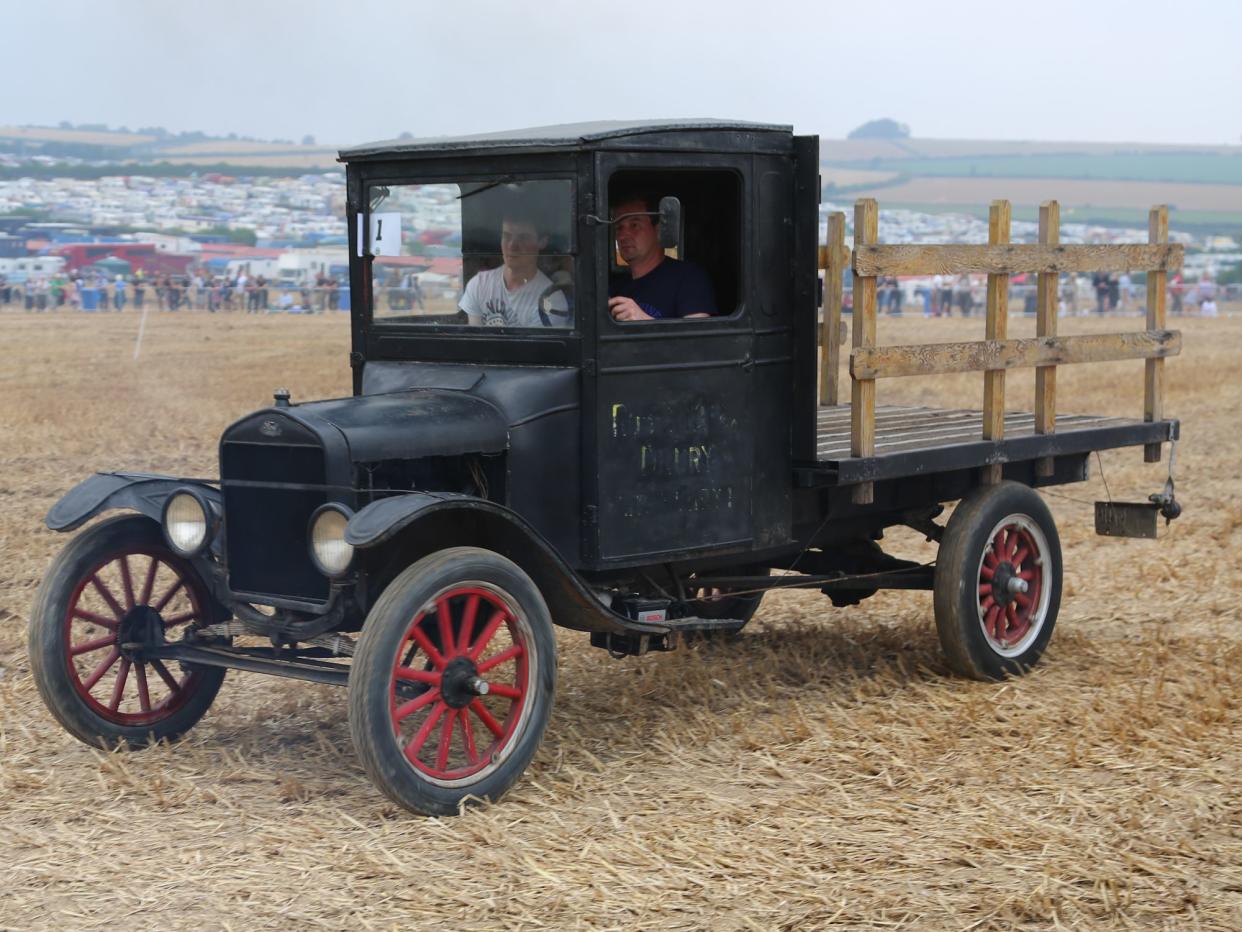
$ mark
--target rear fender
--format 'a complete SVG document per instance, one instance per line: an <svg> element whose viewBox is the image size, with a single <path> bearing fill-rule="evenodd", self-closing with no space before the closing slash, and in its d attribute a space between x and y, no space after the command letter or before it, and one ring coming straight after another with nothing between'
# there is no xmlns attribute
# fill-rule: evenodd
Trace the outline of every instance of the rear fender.
<svg viewBox="0 0 1242 932"><path fill-rule="evenodd" d="M620 634L665 634L669 627L636 622L607 608L549 542L515 512L496 503L466 495L450 493L413 493L381 499L361 509L346 525L345 540L357 549L374 551L373 564L398 570L431 553L455 546L473 546L487 548L510 559L532 578L547 602L554 622L562 627L584 631Z"/></svg>
<svg viewBox="0 0 1242 932"><path fill-rule="evenodd" d="M109 510L124 509L136 511L160 523L166 499L176 490L191 486L202 495L219 516L224 512L220 490L202 481L139 473L97 473L73 488L50 509L44 522L50 530L61 532L75 530L95 516Z"/></svg>

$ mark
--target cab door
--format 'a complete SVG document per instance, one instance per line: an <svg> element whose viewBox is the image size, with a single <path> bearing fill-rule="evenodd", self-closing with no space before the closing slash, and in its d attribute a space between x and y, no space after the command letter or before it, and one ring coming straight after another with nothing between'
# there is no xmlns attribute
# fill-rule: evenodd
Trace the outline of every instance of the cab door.
<svg viewBox="0 0 1242 932"><path fill-rule="evenodd" d="M702 266L713 280L719 315L709 318L618 323L607 313L608 273L619 269L610 225L595 227L597 263L593 418L588 419L586 443L595 461L584 474L596 481L587 498L587 549L600 567L660 562L715 551L750 551L771 536L771 504L755 483L773 480L772 448L784 449L781 483L788 486L788 406L774 418L757 386L767 393L772 378L789 380L755 355L765 324L756 285L751 157L695 154L691 160L666 154L610 153L597 155L596 180L600 216L606 216L610 184L642 182L657 198L673 194L681 200L683 231L679 257ZM783 536L789 536L786 500Z"/></svg>

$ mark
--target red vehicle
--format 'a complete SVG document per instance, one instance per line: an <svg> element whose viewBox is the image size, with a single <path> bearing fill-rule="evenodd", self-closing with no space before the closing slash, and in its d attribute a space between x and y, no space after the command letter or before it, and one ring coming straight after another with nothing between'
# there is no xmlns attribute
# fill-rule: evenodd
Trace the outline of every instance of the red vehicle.
<svg viewBox="0 0 1242 932"><path fill-rule="evenodd" d="M51 250L52 255L64 257L66 261L66 270L71 273L90 266L103 259L115 257L127 261L135 272L140 270L145 274L184 274L194 257L160 252L153 243L129 243L113 242L108 243L78 243L59 246Z"/></svg>

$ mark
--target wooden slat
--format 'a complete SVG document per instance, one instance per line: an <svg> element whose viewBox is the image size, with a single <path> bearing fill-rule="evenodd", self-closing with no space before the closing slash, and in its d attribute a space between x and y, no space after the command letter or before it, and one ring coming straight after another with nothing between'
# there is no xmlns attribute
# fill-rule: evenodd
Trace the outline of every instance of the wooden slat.
<svg viewBox="0 0 1242 932"><path fill-rule="evenodd" d="M1181 245L1164 243L1155 245L1059 245L1037 244L983 245L856 245L854 252L854 271L856 275L953 275L967 272L997 274L1150 270L1177 271L1182 267L1183 251Z"/></svg>
<svg viewBox="0 0 1242 932"><path fill-rule="evenodd" d="M934 438L906 441L878 442L875 456L886 456L894 454L910 453L922 450L939 449L981 442L977 429L971 435L952 438ZM1013 431L1006 439L1010 441L1035 435L1031 429ZM832 462L833 457L818 457L819 460ZM1076 430L1090 429L1093 425L1084 425ZM1068 434L1074 430L1067 430L1058 432ZM1109 425L1094 425L1095 426L1111 426Z"/></svg>
<svg viewBox="0 0 1242 932"><path fill-rule="evenodd" d="M893 442L913 441L927 446L929 440L955 440L968 441L980 434L982 419L981 412L950 409L924 409L915 416L904 416L904 412L879 409L876 416L876 451L880 451ZM841 424L840 416L832 420L822 414L848 412L846 406L834 409L824 409L818 421L821 436L815 448L818 460L833 450L842 456L850 456L850 426ZM1024 436L1035 434L1035 415L1022 411L1011 411L1005 415L1005 436ZM1059 423L1064 430L1080 429L1085 424L1101 424L1125 420L1106 416L1077 414L1064 416ZM892 414L901 415L891 419Z"/></svg>
<svg viewBox="0 0 1242 932"><path fill-rule="evenodd" d="M873 347L858 347L851 352L850 367L852 378L859 380L1055 365L1173 356L1180 354L1182 341L1180 331L1159 330L1109 334L1097 334L1010 340Z"/></svg>
<svg viewBox="0 0 1242 932"><path fill-rule="evenodd" d="M982 416L980 411L967 412L948 412L953 415L930 417L917 424L905 424L892 428L881 425L877 428L876 441L877 450L886 443L901 442L931 442L943 439L968 441L977 438L981 432ZM1028 432L1033 431L1033 415L1021 412L1015 412L1006 416L1007 431ZM838 436L817 445L820 450L832 448L848 449L848 439Z"/></svg>
<svg viewBox="0 0 1242 932"><path fill-rule="evenodd" d="M828 245L819 245L817 256L817 268L822 269L830 268L830 257L836 255L836 261L843 269L849 267L852 261L852 252L844 246L844 239L838 244L836 249L830 252L832 242L831 217L838 214L829 214ZM841 218L844 223L844 214L839 214Z"/></svg>
<svg viewBox="0 0 1242 932"><path fill-rule="evenodd" d="M977 411L973 418L949 425L939 426L929 426L919 429L912 429L890 432L878 431L876 443L877 450L885 444L939 440L958 440L967 441L979 438L982 419ZM845 446L844 440L838 440L827 445L834 447ZM1024 425L1010 423L1010 427L1018 429Z"/></svg>
<svg viewBox="0 0 1242 932"><path fill-rule="evenodd" d="M1054 433L1056 417L1056 366L1036 367L1035 406L1036 432L1042 434ZM1059 276L1054 272L1040 272L1037 281L1037 337L1052 337L1057 335ZM1054 200L1041 204L1039 212L1039 241L1041 245L1059 245L1059 203ZM1036 474L1045 477L1053 475L1054 465L1052 458L1042 458L1036 465Z"/></svg>
<svg viewBox="0 0 1242 932"><path fill-rule="evenodd" d="M873 455L875 446L875 383L873 379L859 378L851 374L851 456L864 457ZM872 275L855 275L853 291L853 344L855 352L874 349L876 334L876 278ZM854 231L855 249L875 243L878 238L878 206L875 199L859 199L855 206ZM855 504L870 504L874 497L874 483L867 482L854 486L851 496Z"/></svg>
<svg viewBox="0 0 1242 932"><path fill-rule="evenodd" d="M920 418L931 421L956 418L961 416L980 417L980 411L970 409L904 405L876 405L876 425L893 420L905 420L911 418ZM817 420L822 424L844 421L848 425L851 409L849 404L840 404L835 406L816 409ZM1007 412L1007 418L1034 417L1033 412L1019 411ZM1093 418L1114 416L1092 415L1072 415L1064 415L1069 419L1088 417Z"/></svg>
<svg viewBox="0 0 1242 932"><path fill-rule="evenodd" d="M921 429L928 423L927 418L913 418L887 421L877 417L877 437L886 432L907 429ZM851 435L849 424L828 424L820 422L818 439L821 444L826 441L840 439L848 442ZM959 422L972 422L978 418L978 413L964 413L951 417L939 418L933 423L940 424L955 424Z"/></svg>
<svg viewBox="0 0 1242 932"><path fill-rule="evenodd" d="M1147 359L1145 366L1144 420L1149 422L1163 419L1164 375L1164 363L1162 358ZM1148 273L1146 322L1149 330L1164 329L1166 322L1166 291L1167 277L1165 272L1157 271ZM1160 205L1153 208L1149 215L1149 243L1166 243L1168 238L1168 211L1166 206ZM1150 444L1144 447L1144 462L1159 462L1161 457L1161 444Z"/></svg>
<svg viewBox="0 0 1242 932"><path fill-rule="evenodd" d="M888 425L897 425L897 429L901 429L912 421L919 424L953 423L963 418L981 419L980 410L930 407L877 406L876 414L877 434ZM820 424L840 426L843 421L847 432L849 428L848 420L851 406L844 404L829 408L819 409L817 419ZM1107 415L1066 414L1058 417L1058 424L1085 420L1111 419L1128 422L1130 419ZM1034 412L1022 411L1011 411L1006 413L1007 422L1022 419L1034 420Z"/></svg>
<svg viewBox="0 0 1242 932"><path fill-rule="evenodd" d="M840 338L843 274L849 256L844 247L845 217L843 213L835 212L828 216L826 253L837 256L837 261L828 262L824 278L824 299L821 348L819 397L821 405L836 405L838 401L838 388L840 361Z"/></svg>
<svg viewBox="0 0 1242 932"><path fill-rule="evenodd" d="M914 452L920 450L937 449L975 442L979 436L982 423L982 412L953 412L945 411L927 420L925 430L893 432L881 430L877 432L875 456ZM1059 422L1059 432L1065 434L1083 430L1123 426L1140 422L1133 420L1109 416L1069 415ZM1013 439L1036 435L1033 414L1014 411L1006 416L1006 439ZM833 463L850 457L849 445L843 441L831 444L821 444L815 458L822 463ZM972 416L968 423L959 423L951 429L936 429L942 413L964 413Z"/></svg>
<svg viewBox="0 0 1242 932"><path fill-rule="evenodd" d="M999 440L1004 436L1005 369L996 369L984 373L983 432L984 439ZM1005 341L1007 336L1009 275L1004 274L989 274L987 279L986 340ZM992 203L989 213L989 245L1008 244L1010 238L1011 216L1010 202L1003 200L997 200Z"/></svg>

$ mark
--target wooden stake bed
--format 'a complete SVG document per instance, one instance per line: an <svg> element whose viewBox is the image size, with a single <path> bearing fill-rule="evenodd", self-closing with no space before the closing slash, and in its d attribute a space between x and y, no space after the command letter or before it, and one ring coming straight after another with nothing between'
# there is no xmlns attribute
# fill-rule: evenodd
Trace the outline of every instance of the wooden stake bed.
<svg viewBox="0 0 1242 932"><path fill-rule="evenodd" d="M1149 214L1149 244L1060 245L1059 205L1053 200L1040 206L1039 244L1010 244L1011 211L1009 201L994 200L989 212L988 245L888 245L878 243L878 205L870 198L855 204L853 251L844 246L844 214L829 214L828 241L819 254L824 290L815 466L801 464L795 471L799 484L850 486L850 500L857 506L874 502L874 481L976 469L975 483L992 486L1006 477L1005 464L1033 461L1033 468L1009 477L1036 484L1081 480L1086 474L1057 479L1057 458L1076 456L1082 468L1087 452L1142 444L1145 462L1160 462L1161 443L1178 439L1178 422L1163 418L1163 359L1181 353L1181 334L1165 330L1166 274L1182 268L1183 247L1168 242L1167 207L1157 205ZM985 340L969 342L882 346L876 344L877 276L930 274L987 273ZM1147 273L1147 319L1144 331L1058 336L1056 287L1060 272L1137 270ZM1143 419L1057 415L1056 368L1060 365L1143 358L1146 369ZM877 379L980 371L983 379L983 411L877 406ZM1034 339L1007 339L1009 275L1037 273L1037 333ZM853 273L853 341L849 355L850 405L837 404L843 270L848 265ZM1023 366L1036 368L1034 413L1006 413L1006 370Z"/></svg>
<svg viewBox="0 0 1242 932"><path fill-rule="evenodd" d="M911 476L1128 446L1138 446L1177 439L1180 424L1177 420L1147 421L1117 417L1061 414L1057 417L1055 433L1037 434L1034 413L1005 412L1003 439L983 440L983 411L906 406L876 406L874 454L860 457L851 456L851 405L837 405L818 408L816 472L822 480L841 485Z"/></svg>

